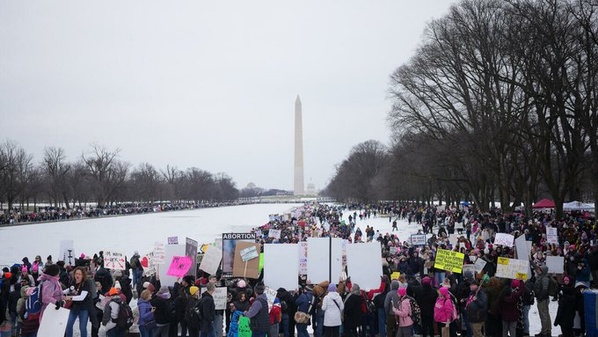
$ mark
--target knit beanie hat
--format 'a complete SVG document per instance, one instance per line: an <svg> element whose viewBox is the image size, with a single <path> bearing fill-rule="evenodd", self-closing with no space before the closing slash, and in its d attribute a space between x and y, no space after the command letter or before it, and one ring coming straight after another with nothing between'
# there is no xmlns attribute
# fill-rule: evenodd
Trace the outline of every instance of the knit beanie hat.
<svg viewBox="0 0 598 337"><path fill-rule="evenodd" d="M196 286L192 286L189 288L189 292L191 296L193 296L198 292L199 288Z"/></svg>
<svg viewBox="0 0 598 337"><path fill-rule="evenodd" d="M422 285L431 285L431 278L427 276L425 276L422 280Z"/></svg>
<svg viewBox="0 0 598 337"><path fill-rule="evenodd" d="M439 290L440 294L444 297L448 297L449 289L445 287L441 287Z"/></svg>
<svg viewBox="0 0 598 337"><path fill-rule="evenodd" d="M398 289L398 293L400 297L401 295L401 297L406 295L406 288L402 287Z"/></svg>
<svg viewBox="0 0 598 337"><path fill-rule="evenodd" d="M336 285L334 283L330 283L328 287L328 292L336 292Z"/></svg>

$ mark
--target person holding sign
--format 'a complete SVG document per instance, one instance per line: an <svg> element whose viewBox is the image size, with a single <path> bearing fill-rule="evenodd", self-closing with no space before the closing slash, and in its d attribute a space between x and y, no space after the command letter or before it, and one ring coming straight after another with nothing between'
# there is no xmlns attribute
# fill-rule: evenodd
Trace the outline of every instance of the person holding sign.
<svg viewBox="0 0 598 337"><path fill-rule="evenodd" d="M434 309L434 320L438 323L439 327L443 330L442 337L456 337L456 330L451 323L456 319L456 308L452 302L450 293L447 287L440 287L439 291L439 295L436 301ZM449 332L447 335L447 331Z"/></svg>

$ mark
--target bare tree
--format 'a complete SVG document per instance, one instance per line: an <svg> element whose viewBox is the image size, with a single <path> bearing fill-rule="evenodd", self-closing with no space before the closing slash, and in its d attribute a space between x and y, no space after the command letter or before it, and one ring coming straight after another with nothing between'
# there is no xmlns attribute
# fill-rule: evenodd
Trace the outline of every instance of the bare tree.
<svg viewBox="0 0 598 337"><path fill-rule="evenodd" d="M117 159L120 150L110 151L105 148L98 145L93 145L90 152L82 155L82 159L85 164L92 182L98 206L102 207L106 206L108 202L112 202L116 196L119 188L123 187L128 171L128 164L121 162Z"/></svg>
<svg viewBox="0 0 598 337"><path fill-rule="evenodd" d="M23 196L27 188L29 174L33 170L32 155L27 153L24 149L20 147L13 141L8 140L0 145L0 162L1 166L0 175L0 193L2 197L8 204L8 210L12 209L14 203L18 198Z"/></svg>
<svg viewBox="0 0 598 337"><path fill-rule="evenodd" d="M50 198L50 202L53 202L57 208L59 202L64 202L66 209L70 208L70 202L67 195L67 188L66 179L71 169L71 165L65 161L64 149L53 147L47 147L44 153L44 157L42 163L42 169L47 178L47 187Z"/></svg>

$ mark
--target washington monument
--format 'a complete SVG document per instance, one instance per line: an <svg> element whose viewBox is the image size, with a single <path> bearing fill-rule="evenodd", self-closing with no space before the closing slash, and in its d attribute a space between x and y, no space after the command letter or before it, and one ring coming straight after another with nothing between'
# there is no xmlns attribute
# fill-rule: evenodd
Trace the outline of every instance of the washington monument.
<svg viewBox="0 0 598 337"><path fill-rule="evenodd" d="M302 127L302 106L301 101L299 95L298 95L295 102L295 144L294 153L294 195L304 195L304 178L303 155Z"/></svg>

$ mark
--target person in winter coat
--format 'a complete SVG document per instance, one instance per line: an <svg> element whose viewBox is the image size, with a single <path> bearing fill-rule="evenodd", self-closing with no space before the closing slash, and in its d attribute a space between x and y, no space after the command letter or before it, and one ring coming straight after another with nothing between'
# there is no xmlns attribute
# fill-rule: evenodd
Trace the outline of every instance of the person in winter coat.
<svg viewBox="0 0 598 337"><path fill-rule="evenodd" d="M569 277L565 276L563 279L563 285L561 286L558 307L556 317L554 322L554 326L560 325L562 333L562 337L574 337L573 324L575 316L576 298L576 292Z"/></svg>
<svg viewBox="0 0 598 337"><path fill-rule="evenodd" d="M139 313L138 324L140 333L140 337L151 337L153 336L155 321L154 314L152 310L152 306L150 302L152 295L150 291L146 289L142 291L137 303Z"/></svg>
<svg viewBox="0 0 598 337"><path fill-rule="evenodd" d="M104 306L102 323L106 328L106 337L124 337L125 331L120 328L116 325L116 322L120 308L120 304L122 300L117 289L113 287L108 293L108 296L110 296L110 300Z"/></svg>
<svg viewBox="0 0 598 337"><path fill-rule="evenodd" d="M409 300L406 296L406 288L399 288L398 291L399 299L397 303L393 305L393 313L397 316L398 324L398 328L396 337L412 337L412 331L413 321L411 317L411 304Z"/></svg>
<svg viewBox="0 0 598 337"><path fill-rule="evenodd" d="M506 286L503 281L496 277L490 277L485 285L484 289L486 292L488 299L488 313L485 325L485 335L491 337L502 337L501 301L500 296L504 287Z"/></svg>
<svg viewBox="0 0 598 337"><path fill-rule="evenodd" d="M200 337L216 337L213 323L216 310L215 309L215 303L213 297L213 293L215 292L216 286L214 283L208 282L206 285L206 290L203 294L199 305L202 315L202 320L200 324Z"/></svg>
<svg viewBox="0 0 598 337"><path fill-rule="evenodd" d="M549 285L548 266L543 265L536 268L536 278L534 286L534 290L537 302L537 306L541 322L541 332L535 336L537 337L548 337L552 336L551 331L551 321L549 309Z"/></svg>
<svg viewBox="0 0 598 337"><path fill-rule="evenodd" d="M470 293L466 300L465 309L472 331L473 337L483 337L482 328L487 317L488 307L488 299L485 290L478 286L477 282L472 282L470 285Z"/></svg>
<svg viewBox="0 0 598 337"><path fill-rule="evenodd" d="M322 305L322 310L324 310L324 337L338 337L340 333L340 327L342 323L342 312L344 308L344 304L340 296L336 291L336 286L334 283L330 283L328 287L328 294L323 298Z"/></svg>
<svg viewBox="0 0 598 337"><path fill-rule="evenodd" d="M252 337L264 337L269 331L270 326L269 322L268 307L268 303L266 294L264 293L265 287L263 283L258 283L254 289L254 293L257 295L252 304L250 308L244 314L245 316L250 318L251 322Z"/></svg>
<svg viewBox="0 0 598 337"><path fill-rule="evenodd" d="M269 317L270 329L268 333L268 337L278 337L279 333L279 327L281 320L282 315L282 311L280 299L276 297L271 308L269 313Z"/></svg>
<svg viewBox="0 0 598 337"><path fill-rule="evenodd" d="M38 281L43 282L41 293L42 291L42 306L40 314L40 323L43 318L43 314L46 309L51 304L58 309L64 305L64 300L62 288L59 282L59 267L56 265L51 265L46 267L45 271L40 277Z"/></svg>
<svg viewBox="0 0 598 337"><path fill-rule="evenodd" d="M170 310L171 294L168 286L162 286L158 292L155 297L154 297L149 301L152 306L152 310L156 324L153 337L169 337L170 322L171 324Z"/></svg>
<svg viewBox="0 0 598 337"><path fill-rule="evenodd" d="M292 334L291 327L291 321L296 310L296 306L295 301L292 295L284 288L279 288L277 291L277 296L281 302L281 308L282 312L280 325L279 330L283 335L283 337L288 337Z"/></svg>
<svg viewBox="0 0 598 337"><path fill-rule="evenodd" d="M350 292L347 296L344 302L343 319L343 335L346 337L357 337L357 327L361 326L363 297L361 295L361 290L358 284L352 284Z"/></svg>
<svg viewBox="0 0 598 337"><path fill-rule="evenodd" d="M509 336L516 337L517 324L521 316L521 313L519 307L519 303L522 299L522 296L524 292L524 286L520 280L515 279L511 281L510 287L505 287L501 296L501 316L503 328L502 329L502 336L505 337Z"/></svg>
<svg viewBox="0 0 598 337"><path fill-rule="evenodd" d="M306 288L303 290L302 294L297 297L296 302L297 307L297 311L303 312L309 314L313 314L313 307L315 299L313 293ZM298 337L309 337L309 334L307 330L308 323L296 323L297 333Z"/></svg>
<svg viewBox="0 0 598 337"><path fill-rule="evenodd" d="M396 280L392 280L390 287L390 291L386 295L384 301L384 309L386 316L386 336L391 337L396 336L397 329L396 324L396 315L393 310L393 304L398 303L399 299L398 288L399 290L399 282Z"/></svg>
<svg viewBox="0 0 598 337"><path fill-rule="evenodd" d="M422 337L434 337L434 308L438 297L438 293L432 285L432 279L426 275L421 282L421 288L417 287L414 288L414 297L419 307L420 307L421 315Z"/></svg>
<svg viewBox="0 0 598 337"><path fill-rule="evenodd" d="M450 332L451 337L456 337L456 330L453 329L450 323L456 318L453 315L454 305L451 299L451 295L447 287L440 287L439 291L439 295L436 301L434 308L434 319L438 324L440 328L445 327L451 327Z"/></svg>
<svg viewBox="0 0 598 337"><path fill-rule="evenodd" d="M200 323L197 317L193 317L190 313L194 310L199 308L199 302L200 292L198 286L191 286L189 289L189 296L186 301L185 314L185 320L187 324L186 326L188 330L189 337L199 337L200 331Z"/></svg>

